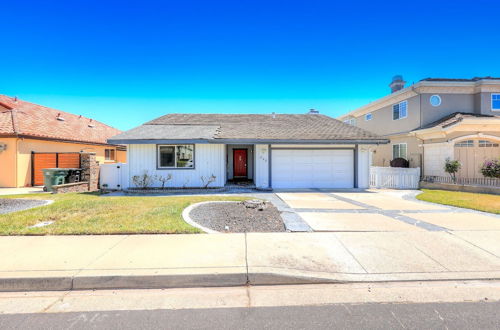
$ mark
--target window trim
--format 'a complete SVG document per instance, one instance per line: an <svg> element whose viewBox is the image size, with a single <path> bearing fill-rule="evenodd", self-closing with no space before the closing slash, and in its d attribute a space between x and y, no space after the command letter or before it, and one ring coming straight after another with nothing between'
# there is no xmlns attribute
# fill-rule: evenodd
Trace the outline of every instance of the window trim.
<svg viewBox="0 0 500 330"><path fill-rule="evenodd" d="M495 96L499 97L499 100L498 100L500 103L500 93L492 93L490 97L491 103L491 111L500 112L500 108L494 108L493 103L493 97Z"/></svg>
<svg viewBox="0 0 500 330"><path fill-rule="evenodd" d="M105 148L104 156L104 160L107 161L116 161L116 149L109 148ZM111 158L107 158L106 156L106 152L110 152L112 151L113 152L113 156L112 160Z"/></svg>
<svg viewBox="0 0 500 330"><path fill-rule="evenodd" d="M439 94L434 94L429 97L429 102L432 107L439 107L442 103L442 99ZM432 98L437 98L439 100L438 104L434 105L433 103L432 105Z"/></svg>
<svg viewBox="0 0 500 330"><path fill-rule="evenodd" d="M407 160L408 162L408 144L406 143L393 143L392 146L392 159L399 158L403 158ZM395 146L397 145L402 146L400 145L405 145L406 155L406 157L394 157L394 146ZM399 150L401 150L401 147L399 147Z"/></svg>
<svg viewBox="0 0 500 330"><path fill-rule="evenodd" d="M194 144L157 144L156 147L156 169L159 170L192 170L196 169L196 145ZM177 163L176 152L177 154L177 146L188 146L186 145L193 146L193 167L176 167ZM160 147L164 147L162 146L170 147L174 147L174 157L175 167L160 167Z"/></svg>
<svg viewBox="0 0 500 330"><path fill-rule="evenodd" d="M392 117L393 121L396 120L404 119L408 117L408 102L409 101L405 100L398 103L394 104L393 104L391 108L392 112ZM406 105L406 115L403 117L401 117L401 104L402 104L405 103ZM394 106L395 106L397 105L399 106L398 111L398 118L395 119L394 116Z"/></svg>
<svg viewBox="0 0 500 330"><path fill-rule="evenodd" d="M476 147L476 144L474 139L463 139L465 140L461 140L454 143L454 147L461 148L471 148ZM464 144L465 145L460 145L460 144ZM473 143L468 143L471 142Z"/></svg>
<svg viewBox="0 0 500 330"><path fill-rule="evenodd" d="M370 113L365 114L365 121L369 121L373 119L373 115L370 111ZM370 117L368 120L368 116Z"/></svg>
<svg viewBox="0 0 500 330"><path fill-rule="evenodd" d="M488 140L478 140L478 147L485 148L498 148L500 144L499 142L492 141Z"/></svg>

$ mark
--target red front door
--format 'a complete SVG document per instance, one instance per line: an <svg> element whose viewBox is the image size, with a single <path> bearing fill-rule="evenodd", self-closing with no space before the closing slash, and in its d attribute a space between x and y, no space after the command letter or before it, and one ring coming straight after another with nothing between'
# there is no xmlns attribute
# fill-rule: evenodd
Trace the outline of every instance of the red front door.
<svg viewBox="0 0 500 330"><path fill-rule="evenodd" d="M233 149L233 161L234 173L234 177L246 177L247 175L247 150L245 149Z"/></svg>

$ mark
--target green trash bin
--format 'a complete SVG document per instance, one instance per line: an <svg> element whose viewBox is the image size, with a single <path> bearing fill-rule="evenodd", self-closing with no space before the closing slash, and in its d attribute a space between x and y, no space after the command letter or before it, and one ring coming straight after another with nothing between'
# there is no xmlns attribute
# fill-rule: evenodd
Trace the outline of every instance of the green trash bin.
<svg viewBox="0 0 500 330"><path fill-rule="evenodd" d="M69 169L54 168L51 168L47 169L43 169L44 179L44 191L48 191L52 192L53 191L52 186L66 183L66 177L67 177L69 173Z"/></svg>

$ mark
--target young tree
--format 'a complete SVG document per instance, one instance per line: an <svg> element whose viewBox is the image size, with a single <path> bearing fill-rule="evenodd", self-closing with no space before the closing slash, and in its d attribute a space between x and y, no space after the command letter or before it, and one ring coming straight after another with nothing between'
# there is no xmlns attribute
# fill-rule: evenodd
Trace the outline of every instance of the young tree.
<svg viewBox="0 0 500 330"><path fill-rule="evenodd" d="M450 158L447 158L445 162L445 166L444 168L445 172L449 173L452 179L453 183L456 183L456 174L461 167L461 163L457 160L450 160Z"/></svg>

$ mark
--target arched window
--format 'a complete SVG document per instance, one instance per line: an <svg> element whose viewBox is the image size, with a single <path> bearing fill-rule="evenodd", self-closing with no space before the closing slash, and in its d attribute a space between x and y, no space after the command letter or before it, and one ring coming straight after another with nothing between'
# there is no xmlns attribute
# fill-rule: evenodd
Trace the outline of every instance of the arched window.
<svg viewBox="0 0 500 330"><path fill-rule="evenodd" d="M499 147L499 143L494 142L486 140L479 140L479 147Z"/></svg>
<svg viewBox="0 0 500 330"><path fill-rule="evenodd" d="M474 141L472 140L466 140L458 142L455 145L455 147L473 147L474 145Z"/></svg>

